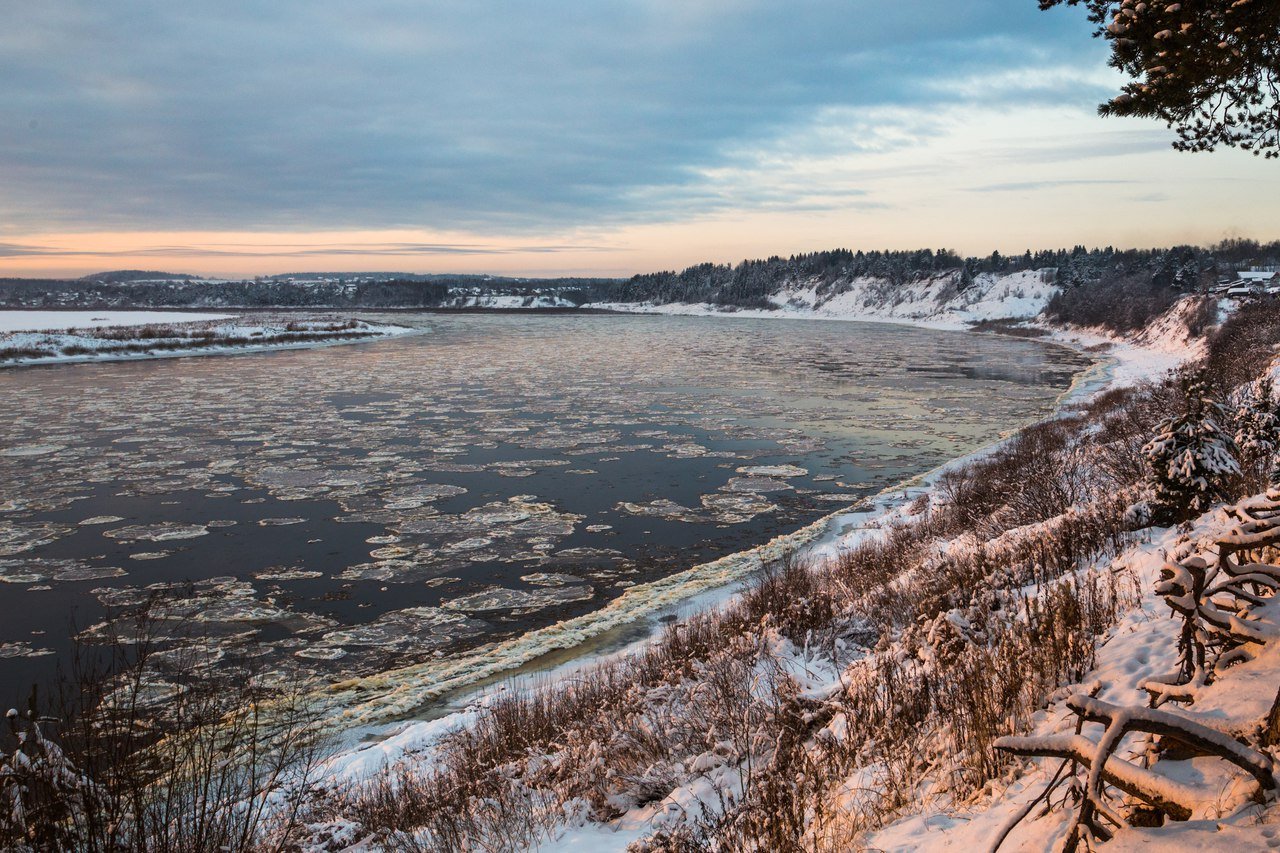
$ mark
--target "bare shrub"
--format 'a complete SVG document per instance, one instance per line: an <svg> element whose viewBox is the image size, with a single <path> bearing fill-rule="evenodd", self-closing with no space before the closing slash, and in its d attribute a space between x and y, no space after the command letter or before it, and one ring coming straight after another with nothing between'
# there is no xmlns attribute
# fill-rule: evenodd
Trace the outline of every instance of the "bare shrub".
<svg viewBox="0 0 1280 853"><path fill-rule="evenodd" d="M179 853L187 851L284 851L300 833L302 811L320 741L313 725L315 719L296 684L268 685L247 671L183 677L197 667L161 665L151 633L154 626L143 613L135 624L139 634L117 637L105 656L81 647L71 673L43 709L33 694L26 717L11 711L9 739L0 752L0 794L9 806L0 812L0 848L17 850L136 851Z"/></svg>

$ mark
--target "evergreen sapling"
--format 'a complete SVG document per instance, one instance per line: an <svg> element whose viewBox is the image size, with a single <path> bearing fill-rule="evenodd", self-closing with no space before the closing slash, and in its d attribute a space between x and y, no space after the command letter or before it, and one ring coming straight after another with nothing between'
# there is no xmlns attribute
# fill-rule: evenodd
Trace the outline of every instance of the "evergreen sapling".
<svg viewBox="0 0 1280 853"><path fill-rule="evenodd" d="M1160 524L1180 522L1205 512L1215 501L1227 497L1226 487L1230 478L1240 473L1236 444L1225 426L1227 422L1225 408L1210 396L1208 384L1202 371L1185 374L1181 383L1187 406L1183 413L1161 423L1154 438L1144 446L1143 452L1151 469L1150 480L1152 499L1153 521Z"/></svg>

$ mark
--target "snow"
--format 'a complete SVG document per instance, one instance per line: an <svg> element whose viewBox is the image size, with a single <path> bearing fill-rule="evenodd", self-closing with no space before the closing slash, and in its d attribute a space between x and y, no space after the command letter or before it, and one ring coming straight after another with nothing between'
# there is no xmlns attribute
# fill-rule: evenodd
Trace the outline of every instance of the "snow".
<svg viewBox="0 0 1280 853"><path fill-rule="evenodd" d="M1132 706L1145 705L1144 681L1161 676L1177 668L1179 621L1170 617L1165 600L1154 592L1167 556L1195 551L1220 538L1237 523L1220 508L1198 518L1188 530L1156 529L1150 541L1135 546L1114 561L1132 572L1143 593L1142 600L1113 627L1098 652L1097 665L1080 683L1098 688L1098 700L1069 700ZM1103 847L1108 851L1206 849L1255 850L1280 849L1280 829L1271 813L1261 823L1257 807L1246 807L1249 799L1248 777L1216 758L1204 757L1181 761L1157 761L1155 768L1167 793L1199 801L1191 821L1171 822L1157 829L1126 828ZM870 848L888 851L986 849L1008 820L1041 792L1059 761L1044 759L985 801L968 805L942 804L907 815L867 838ZM1229 751L1241 749L1231 735L1252 731L1269 712L1280 680L1280 644L1263 645L1255 658L1220 673L1215 683L1197 690L1194 703L1187 710L1153 711L1138 707L1129 714L1136 717L1173 714L1185 719L1189 714ZM1060 809L1043 816L1038 811L1017 825L1001 849L1049 852L1066 829L1070 809ZM1033 739L1072 737L1075 717L1057 700L1029 736ZM1089 723L1083 731L1093 743L1102 727Z"/></svg>
<svg viewBox="0 0 1280 853"><path fill-rule="evenodd" d="M1095 354L1104 354L1115 360L1112 381L1113 386L1131 385L1147 380L1156 380L1185 363L1202 357L1205 352L1205 340L1191 336L1186 320L1194 305L1190 299L1183 299L1134 335L1122 336L1108 330L1097 328L1061 328L1042 323L1036 324L1048 332L1050 339Z"/></svg>
<svg viewBox="0 0 1280 853"><path fill-rule="evenodd" d="M584 307L632 312L706 316L723 315L754 318L801 319L807 318L904 324L939 329L966 329L975 322L1000 319L1031 319L1041 312L1057 289L1041 271L1025 271L1004 275L984 273L977 276L969 287L959 291L952 272L906 284L895 284L885 279L862 277L846 283L843 291L838 287L831 292L819 293L818 284L794 282L769 298L776 306L771 309L736 309L706 304L664 304L594 303Z"/></svg>
<svg viewBox="0 0 1280 853"><path fill-rule="evenodd" d="M89 311L0 310L0 333L7 332L57 330L116 327L152 324L164 324L227 319L231 315L202 313L149 311L119 311L115 310Z"/></svg>
<svg viewBox="0 0 1280 853"><path fill-rule="evenodd" d="M93 361L115 361L305 348L359 342L421 332L407 327L354 321L351 327L336 328L346 322L304 315L242 317L237 320L227 316L161 312L8 312L22 317L9 321L12 325L29 326L53 317L63 322L61 330L27 331L0 331L0 368L22 365L60 364ZM133 337L126 337L120 330L138 329ZM85 325L70 325L72 319L85 321ZM162 332L167 337L156 337L156 330L171 330ZM210 334L207 339L191 335Z"/></svg>
<svg viewBox="0 0 1280 853"><path fill-rule="evenodd" d="M571 308L576 307L575 303L558 296L546 295L529 296L519 295L479 295L460 298L449 304L452 308L524 309Z"/></svg>

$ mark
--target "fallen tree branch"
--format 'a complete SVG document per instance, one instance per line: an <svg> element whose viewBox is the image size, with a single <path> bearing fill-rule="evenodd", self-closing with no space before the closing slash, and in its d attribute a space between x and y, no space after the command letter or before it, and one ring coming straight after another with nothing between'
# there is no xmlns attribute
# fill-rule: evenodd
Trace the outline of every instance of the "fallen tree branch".
<svg viewBox="0 0 1280 853"><path fill-rule="evenodd" d="M1101 777L1106 783L1159 809L1177 821L1190 819L1195 806L1203 799L1203 794L1191 787L1114 756L1109 756L1101 766ZM1014 755L1029 757L1047 757L1074 760L1092 771L1097 758L1099 744L1086 736L1072 734L1041 737L1002 737L995 742L996 748Z"/></svg>

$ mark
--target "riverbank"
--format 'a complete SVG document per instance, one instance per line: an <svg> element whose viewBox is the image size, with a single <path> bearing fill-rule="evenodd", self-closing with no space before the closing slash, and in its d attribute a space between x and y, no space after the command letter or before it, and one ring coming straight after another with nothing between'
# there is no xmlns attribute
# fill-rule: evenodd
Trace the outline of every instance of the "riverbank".
<svg viewBox="0 0 1280 853"><path fill-rule="evenodd" d="M778 565L788 558L813 565L832 562L894 525L909 519L911 504L936 496L937 484L947 473L987 457L1009 440L1003 440L963 455L925 473L891 487L857 505L834 512L809 526L760 546L687 571L616 600L600 613L552 626L460 660L403 669L336 685L323 701L343 708L334 728L342 730L339 749L325 762L322 774L328 784L338 788L354 785L410 756L420 757L449 734L472 725L490 702L521 691L539 689L644 650L660 636L669 623L730 606L741 591L769 565ZM1058 415L1071 412L1101 392L1149 377L1157 379L1168 369L1196 354L1193 347L1176 354L1080 331L1050 329L1040 342L1075 349L1090 356L1095 364L1080 373L1057 402ZM420 719L380 722L418 713L430 703L431 710ZM594 837L595 829L587 829L581 841ZM741 312L723 312L721 316L742 317ZM881 319L843 318L878 323Z"/></svg>

